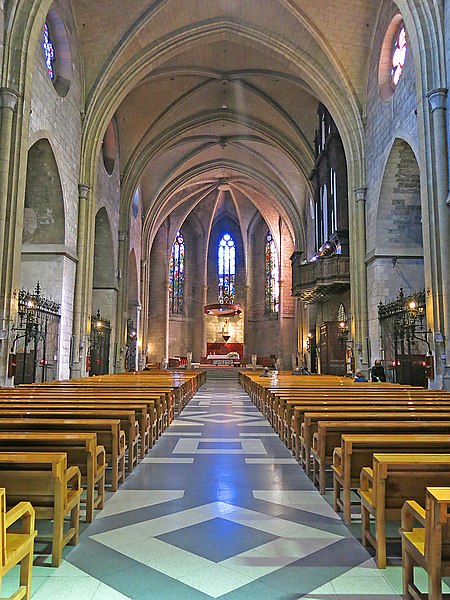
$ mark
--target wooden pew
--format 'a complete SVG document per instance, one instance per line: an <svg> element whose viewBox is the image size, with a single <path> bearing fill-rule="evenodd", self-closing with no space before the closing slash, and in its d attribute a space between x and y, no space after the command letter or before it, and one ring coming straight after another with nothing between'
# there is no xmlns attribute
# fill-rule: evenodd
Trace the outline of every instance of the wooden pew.
<svg viewBox="0 0 450 600"><path fill-rule="evenodd" d="M403 398L399 395L394 393L387 396L372 394L368 396L363 396L353 392L350 396L341 396L338 393L336 398L330 399L321 397L319 393L316 397L296 399L285 398L284 407L280 408L283 416L280 421L280 426L278 430L280 437L288 447L293 443L295 448L295 442L292 442L292 438L299 434L301 423L296 422L299 417L297 409L307 405L320 407L325 406L335 407L339 409L346 407L356 407L360 410L369 410L372 408L378 410L383 407L387 410L399 410L406 407L412 409L417 406L421 406L426 410L436 409L437 406L450 409L450 396L440 397L440 396L430 399L428 395L417 395L413 398Z"/></svg>
<svg viewBox="0 0 450 600"><path fill-rule="evenodd" d="M373 454L373 468L363 467L360 478L361 486L359 491L361 498L362 528L362 542L364 546L372 545L375 549L376 554L375 559L379 568L386 568L386 521L400 520L402 507L406 500L414 500L419 503L424 503L426 486L444 486L449 482L450 474L450 454ZM371 516L375 521L373 533L370 524Z"/></svg>
<svg viewBox="0 0 450 600"><path fill-rule="evenodd" d="M6 512L6 492L5 488L0 488L0 587L2 577L14 567L20 564L19 587L10 598L15 600L30 599L31 595L32 573L34 542L37 533L35 529L35 511L29 502L21 502ZM21 521L21 529L7 532L11 526L15 525Z"/></svg>
<svg viewBox="0 0 450 600"><path fill-rule="evenodd" d="M79 410L81 409L68 410L53 406L47 409L42 409L40 405L36 408L32 407L28 407L24 409L3 409L0 402L0 420L7 419L34 419L79 420L79 419L92 421L99 420L120 419L120 428L124 431L128 453L128 471L132 472L134 464L137 464L137 449L140 433L139 425L134 411L109 409L101 410Z"/></svg>
<svg viewBox="0 0 450 600"><path fill-rule="evenodd" d="M0 421L4 419L17 419L18 422L31 419L45 419L48 421L56 420L61 425L65 422L64 426L59 428L60 430L77 431L77 427L72 426L74 421L79 422L79 431L95 431L95 427L94 423L97 421L120 420L120 429L124 432L126 445L128 450L128 472L132 472L134 464L137 464L137 459L139 435L139 426L136 420L134 411L104 410L106 411L86 410L60 410L59 407L50 406L44 411L41 406L22 409L13 408L9 409L3 409L0 402ZM21 430L26 430L26 425L20 427ZM54 429L52 424L46 430Z"/></svg>
<svg viewBox="0 0 450 600"><path fill-rule="evenodd" d="M117 491L120 482L125 481L125 452L127 448L125 436L124 432L120 428L120 423L119 419L94 419L90 421L83 419L83 431L90 431L97 434L97 443L105 448L106 456L106 461L111 468L111 489L113 492ZM77 431L76 419L65 419L65 426L66 430ZM25 430L28 425L24 425Z"/></svg>
<svg viewBox="0 0 450 600"><path fill-rule="evenodd" d="M363 435L353 434L344 434L341 438L341 446L334 449L332 469L333 473L334 509L337 513L342 511L344 521L348 526L351 522L351 491L358 488L360 484L360 472L363 467L370 467L373 463L373 453L419 453L423 454L434 453L446 453L450 448L450 435L442 434L430 434L426 433L418 434L368 434Z"/></svg>
<svg viewBox="0 0 450 600"><path fill-rule="evenodd" d="M446 410L442 410L436 407L430 410L423 410L419 405L413 409L408 409L390 410L391 407L386 407L385 411L373 411L370 406L367 411L356 410L332 412L324 411L312 412L306 411L304 412L299 443L301 448L300 451L300 457L301 465L305 468L305 472L309 474L310 464L310 458L313 436L317 429L319 421L323 422L328 421L367 421L371 422L388 421L410 422L411 421L437 421L440 419L450 421L450 407Z"/></svg>
<svg viewBox="0 0 450 600"><path fill-rule="evenodd" d="M33 506L37 520L42 519L52 521L52 566L60 566L62 559L62 550L67 544L76 545L78 541L80 501L82 491L80 470L75 466L67 467L67 457L65 453L57 452L52 453L30 452L0 452L0 479L7 490L7 505L10 506L27 499ZM70 519L69 528L65 532L64 519L68 515Z"/></svg>
<svg viewBox="0 0 450 600"><path fill-rule="evenodd" d="M0 395L0 410L16 409L19 410L35 409L50 410L93 410L98 412L100 418L108 418L107 414L102 416L102 413L107 413L112 410L134 410L136 418L139 424L139 428L141 439L140 455L142 459L157 438L155 418L153 415L154 409L153 401L134 401L125 399L98 400L78 398L76 399L68 398L65 394L61 394L54 397L43 397L43 398L16 396L6 399Z"/></svg>
<svg viewBox="0 0 450 600"><path fill-rule="evenodd" d="M402 565L403 599L408 600L415 600L426 598L430 600L442 600L442 576L450 576L450 487L427 487L424 508L415 501L406 501L402 509L401 518L402 525L400 531L402 539ZM428 576L428 594L422 594L414 582L414 565L424 568ZM420 523L421 527L414 527L415 520Z"/></svg>
<svg viewBox="0 0 450 600"><path fill-rule="evenodd" d="M341 445L341 435L353 433L367 434L380 433L411 433L450 434L450 421L442 421L413 422L389 421L371 422L373 423L354 421L355 422L337 421L319 421L318 426L318 431L314 434L312 451L313 461L313 481L319 483L319 490L321 494L325 494L325 487L326 467L332 464L334 448Z"/></svg>
<svg viewBox="0 0 450 600"><path fill-rule="evenodd" d="M92 522L95 508L103 509L105 496L105 474L107 465L104 447L97 444L97 435L93 432L73 431L68 430L64 432L57 426L57 422L52 420L49 427L42 419L35 424L34 420L28 421L21 419L16 421L0 419L0 451L54 451L67 453L68 466L76 465L80 470L83 486L86 491L86 498L80 501L86 505L86 522ZM52 424L56 425L52 431Z"/></svg>

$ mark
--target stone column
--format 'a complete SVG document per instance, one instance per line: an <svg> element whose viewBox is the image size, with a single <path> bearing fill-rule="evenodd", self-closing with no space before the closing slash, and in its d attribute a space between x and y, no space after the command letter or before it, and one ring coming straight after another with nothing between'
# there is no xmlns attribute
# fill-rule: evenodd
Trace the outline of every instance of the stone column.
<svg viewBox="0 0 450 600"><path fill-rule="evenodd" d="M149 341L149 300L150 288L148 272L148 261L141 259L140 280L140 293L142 305L142 311L140 316L140 320L138 334L142 342L142 351L148 361L148 352L147 352Z"/></svg>
<svg viewBox="0 0 450 600"><path fill-rule="evenodd" d="M435 195L435 226L434 231L430 231L431 243L436 246L437 280L432 282L433 287L432 293L440 299L439 306L441 315L438 319L445 345L437 344L436 370L439 378L443 376L443 384L445 388L450 389L450 285L450 212L449 201L448 151L446 125L446 109L448 90L444 88L439 88L429 92L427 96L431 118L432 129L431 133L433 186ZM444 347L447 353L447 362L442 362L440 356Z"/></svg>
<svg viewBox="0 0 450 600"><path fill-rule="evenodd" d="M7 274L11 270L7 266L9 252L8 247L8 220L12 202L10 173L13 150L12 146L14 117L19 97L18 91L2 87L0 91L0 255L2 259L0 290L0 312L2 320L1 328L7 330L8 337L0 342L1 346L0 355L0 384L5 385L7 377L7 366L9 345L9 334L11 323L11 288Z"/></svg>
<svg viewBox="0 0 450 600"><path fill-rule="evenodd" d="M354 322L354 330L352 328L352 336L354 331L354 349L357 367L368 368L368 362L367 349L368 327L367 284L367 274L365 261L366 253L366 234L365 205L367 188L357 188L355 191L356 209L355 213L356 219L354 226L356 230L354 233L355 243L353 247L356 252L356 257L351 257L354 267L352 271L351 284L351 293L355 301L352 307L352 318Z"/></svg>
<svg viewBox="0 0 450 600"><path fill-rule="evenodd" d="M169 354L170 329L170 308L169 304L170 290L170 283L167 279L164 285L164 289L165 293L164 292L165 312L165 323L164 346L164 357L168 362Z"/></svg>
<svg viewBox="0 0 450 600"><path fill-rule="evenodd" d="M85 184L79 184L79 206L78 217L77 248L78 262L76 272L74 299L73 334L74 338L73 351L73 359L71 369L71 378L78 378L85 375L85 363L88 341L88 332L84 323L83 315L86 296L86 290L84 285L85 277L87 245L87 235L88 231L87 222L89 217L88 204L88 198L90 187Z"/></svg>
<svg viewBox="0 0 450 600"><path fill-rule="evenodd" d="M203 308L205 306L208 304L208 285L204 283L203 290L203 294L202 317L202 321L203 325L202 332L202 343L201 356L207 356L207 348L208 334L207 321L209 317L204 313ZM200 356L199 359L200 361Z"/></svg>
<svg viewBox="0 0 450 600"><path fill-rule="evenodd" d="M128 246L128 232L124 231L119 231L118 238L119 244L118 253L118 274L117 272L119 290L118 295L116 319L116 341L115 372L119 373L124 371L125 351L127 331L128 302L127 295ZM135 321L136 329L138 326L137 319Z"/></svg>

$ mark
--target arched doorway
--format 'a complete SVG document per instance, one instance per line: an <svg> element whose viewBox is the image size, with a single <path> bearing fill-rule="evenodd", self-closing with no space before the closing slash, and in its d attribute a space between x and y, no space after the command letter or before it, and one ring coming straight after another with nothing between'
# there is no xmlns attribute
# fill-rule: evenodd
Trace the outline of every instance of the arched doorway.
<svg viewBox="0 0 450 600"><path fill-rule="evenodd" d="M117 300L116 261L110 223L106 209L103 207L96 213L95 224L94 262L92 301L93 313L91 324L90 347L89 351L90 361L90 375L104 374L111 372L110 358L112 354L110 345L114 343L113 333L115 329L115 319Z"/></svg>
<svg viewBox="0 0 450 600"><path fill-rule="evenodd" d="M65 245L65 217L63 193L57 164L49 139L41 138L29 149L28 156L21 257L19 304L14 349L17 354L15 383L51 380L68 374L69 364L68 352L62 352L70 347L70 324L72 320L72 303L63 301L73 291L75 268L75 255ZM60 365L60 355L64 360Z"/></svg>
<svg viewBox="0 0 450 600"><path fill-rule="evenodd" d="M376 316L379 323L381 356L384 361L389 380L406 384L425 385L425 370L423 364L427 351L426 334L422 331L425 327L424 275L420 175L419 166L411 146L403 139L396 139L393 144L386 165L381 186L377 215L376 238L376 257L369 268L378 280L378 287L383 290ZM408 298L420 298L421 322L417 322L413 331L411 327L411 316L406 305Z"/></svg>

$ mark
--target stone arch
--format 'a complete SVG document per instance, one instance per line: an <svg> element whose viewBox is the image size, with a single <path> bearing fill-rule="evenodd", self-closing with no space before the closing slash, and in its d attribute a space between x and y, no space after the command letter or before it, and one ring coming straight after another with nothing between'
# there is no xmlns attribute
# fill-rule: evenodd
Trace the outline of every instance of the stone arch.
<svg viewBox="0 0 450 600"><path fill-rule="evenodd" d="M64 301L66 293L69 296L73 288L75 264L75 256L65 245L65 218L64 201L58 166L49 140L40 132L41 137L32 144L28 152L27 171L25 185L25 196L20 267L20 288L32 291L39 280L42 296L60 304L61 323L53 322L52 327L46 331L42 338L41 342L52 357L48 362L45 375L46 379L68 376L69 366L69 358L65 350L70 343L72 314L72 306Z"/></svg>
<svg viewBox="0 0 450 600"><path fill-rule="evenodd" d="M422 223L421 212L421 183L419 166L411 146L404 139L397 138L392 145L386 164L382 181L378 206L377 217L376 242L377 254L398 251L402 254L423 255Z"/></svg>
<svg viewBox="0 0 450 600"><path fill-rule="evenodd" d="M97 213L95 219L94 261L93 278L93 287L98 289L113 288L116 286L114 249L110 222L105 208L101 208Z"/></svg>
<svg viewBox="0 0 450 600"><path fill-rule="evenodd" d="M25 197L23 233L23 244L65 244L65 226L63 193L58 168L54 154L48 139L42 138L35 143L29 150L28 155Z"/></svg>
<svg viewBox="0 0 450 600"><path fill-rule="evenodd" d="M165 214L160 211L162 207L176 190L181 188L189 179L202 175L207 176L209 172L221 165L226 167L241 175L252 176L267 189L267 193L277 207L286 222L291 236L297 246L304 244L306 234L303 223L295 211L295 199L287 194L281 187L271 180L265 173L249 168L242 164L228 160L209 161L187 171L168 186L167 189L163 189L155 201L153 210L147 214L144 224L144 232L143 236L149 248ZM255 204L260 212L264 212L260 206Z"/></svg>

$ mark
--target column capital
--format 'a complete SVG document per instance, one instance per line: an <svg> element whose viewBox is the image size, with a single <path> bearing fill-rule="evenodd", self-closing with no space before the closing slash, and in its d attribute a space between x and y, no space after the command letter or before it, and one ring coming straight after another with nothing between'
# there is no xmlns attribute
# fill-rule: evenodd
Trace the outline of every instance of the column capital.
<svg viewBox="0 0 450 600"><path fill-rule="evenodd" d="M426 96L428 100L429 104L430 112L432 113L436 110L446 110L448 92L448 88L438 88L429 92L428 92Z"/></svg>
<svg viewBox="0 0 450 600"><path fill-rule="evenodd" d="M79 194L79 198L87 199L87 197L91 188L90 187L89 185L85 184L79 184L78 187Z"/></svg>
<svg viewBox="0 0 450 600"><path fill-rule="evenodd" d="M119 242L126 242L128 239L128 232L124 231L119 231L118 236Z"/></svg>
<svg viewBox="0 0 450 600"><path fill-rule="evenodd" d="M7 108L13 111L15 111L20 94L15 90L8 88L0 88L0 108Z"/></svg>
<svg viewBox="0 0 450 600"><path fill-rule="evenodd" d="M365 202L366 200L367 192L367 188L363 187L355 189L355 198L356 202Z"/></svg>

